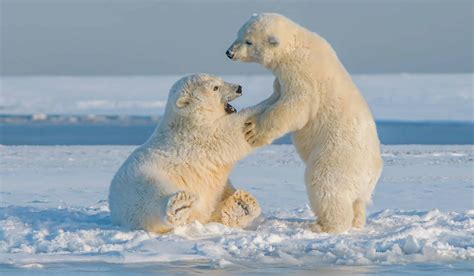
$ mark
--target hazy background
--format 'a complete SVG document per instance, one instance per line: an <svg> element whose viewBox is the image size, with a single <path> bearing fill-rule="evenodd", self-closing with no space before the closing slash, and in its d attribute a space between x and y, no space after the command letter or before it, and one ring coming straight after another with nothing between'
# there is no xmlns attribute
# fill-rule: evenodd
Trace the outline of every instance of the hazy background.
<svg viewBox="0 0 474 276"><path fill-rule="evenodd" d="M343 62L351 73L392 73L405 72L444 73L473 71L473 1L448 0L444 1L387 0L335 1L153 1L61 0L1 0L1 53L0 62L2 75L134 75L179 74L202 71L218 74L249 74L266 72L259 66L232 62L225 57L224 53L229 44L234 40L237 30L253 13L266 11L282 13L327 38L333 45Z"/></svg>

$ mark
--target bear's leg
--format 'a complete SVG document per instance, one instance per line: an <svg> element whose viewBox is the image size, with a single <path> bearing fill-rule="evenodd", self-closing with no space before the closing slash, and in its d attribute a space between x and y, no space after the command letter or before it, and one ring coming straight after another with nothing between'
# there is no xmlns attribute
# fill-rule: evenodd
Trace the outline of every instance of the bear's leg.
<svg viewBox="0 0 474 276"><path fill-rule="evenodd" d="M366 220L366 204L362 200L358 199L353 203L354 217L354 218L352 222L352 226L356 228L362 229L364 227Z"/></svg>
<svg viewBox="0 0 474 276"><path fill-rule="evenodd" d="M243 228L247 226L256 218L260 215L261 209L256 199L249 193L242 190L238 190L234 193L224 201L221 210L221 222L225 225L232 227L239 227Z"/></svg>
<svg viewBox="0 0 474 276"><path fill-rule="evenodd" d="M232 184L229 178L226 183L226 185L223 192L222 198L222 202L226 200L229 197L233 195L236 191L235 187Z"/></svg>
<svg viewBox="0 0 474 276"><path fill-rule="evenodd" d="M166 217L165 221L170 224L174 226L181 225L186 223L190 213L191 208L195 200L195 196L185 191L180 191L175 194L171 195L168 199L166 210Z"/></svg>
<svg viewBox="0 0 474 276"><path fill-rule="evenodd" d="M316 203L317 206L313 206L313 210L318 217L318 222L311 227L314 232L341 233L346 231L351 228L354 215L352 201L348 198L340 196L330 196L323 198Z"/></svg>
<svg viewBox="0 0 474 276"><path fill-rule="evenodd" d="M222 207L227 198L229 198L236 190L229 179L228 179L220 200L220 201L213 212L211 216L211 217L210 221L215 222L221 222L221 219Z"/></svg>

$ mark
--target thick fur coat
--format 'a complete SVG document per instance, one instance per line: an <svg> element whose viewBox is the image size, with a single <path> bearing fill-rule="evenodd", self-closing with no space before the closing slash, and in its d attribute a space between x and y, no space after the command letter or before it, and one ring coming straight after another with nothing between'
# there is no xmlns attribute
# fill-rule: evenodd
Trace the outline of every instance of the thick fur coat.
<svg viewBox="0 0 474 276"><path fill-rule="evenodd" d="M305 181L310 204L314 212L318 217L318 221L313 227L313 231L342 233L352 227L364 227L366 206L378 180L383 166L375 123L367 104L331 46L325 39L279 14L261 14L252 16L240 29L236 41L231 45L226 54L229 58L246 62L258 62L276 75L273 95L263 103L266 107L263 113L254 117L249 121L245 130L247 140L255 146L265 145L288 132L292 132L293 142L300 156L306 165Z"/></svg>
<svg viewBox="0 0 474 276"><path fill-rule="evenodd" d="M212 221L218 221L230 226L244 227L260 214L260 208L255 199L245 191L235 190L227 179L235 163L254 149L245 139L242 130L244 123L252 114L250 110L238 113L227 103L242 94L240 85L228 83L217 77L200 74L182 78L171 88L165 112L154 132L147 142L134 151L117 172L110 186L109 201L113 223L136 229L143 229L155 232L166 232L177 226L194 220L204 223Z"/></svg>

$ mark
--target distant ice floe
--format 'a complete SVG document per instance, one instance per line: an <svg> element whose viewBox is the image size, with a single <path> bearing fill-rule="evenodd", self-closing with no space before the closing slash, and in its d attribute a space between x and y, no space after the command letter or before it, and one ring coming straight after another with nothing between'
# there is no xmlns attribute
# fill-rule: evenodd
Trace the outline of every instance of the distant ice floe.
<svg viewBox="0 0 474 276"><path fill-rule="evenodd" d="M130 110L143 108L148 109L153 109L158 110L164 108L166 105L166 101L137 101L139 100L131 101L132 100L126 101L118 101L96 100L90 100L88 101L79 101L76 105L77 109L82 110L95 110L93 109L102 110L100 109L107 110L115 110L130 109Z"/></svg>
<svg viewBox="0 0 474 276"><path fill-rule="evenodd" d="M1 77L2 89L0 96L0 114L70 114L83 115L87 114L159 116L163 113L169 90L173 83L182 76L140 76L106 77L62 77L34 76L32 77ZM379 74L375 75L353 75L354 80L367 100L376 120L399 120L422 121L427 120L474 121L474 116L472 108L474 74ZM232 104L238 109L255 104L269 96L272 91L273 75L238 75L236 76L222 76L225 80L241 84L244 90L243 95Z"/></svg>
<svg viewBox="0 0 474 276"><path fill-rule="evenodd" d="M31 117L32 120L35 121L43 121L47 119L49 117L45 114L43 113L39 113L37 114L33 114Z"/></svg>
<svg viewBox="0 0 474 276"><path fill-rule="evenodd" d="M37 114L25 115L0 115L0 123L19 125L46 124L51 125L76 125L74 124L83 125L104 124L111 125L136 124L156 124L159 120L159 116L122 115L102 115L98 114L76 115L72 114L60 115L53 114L35 113Z"/></svg>

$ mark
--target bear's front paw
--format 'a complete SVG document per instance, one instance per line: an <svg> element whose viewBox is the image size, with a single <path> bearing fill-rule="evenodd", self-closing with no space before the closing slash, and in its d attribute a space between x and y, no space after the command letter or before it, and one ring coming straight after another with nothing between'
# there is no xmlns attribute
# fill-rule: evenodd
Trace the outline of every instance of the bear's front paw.
<svg viewBox="0 0 474 276"><path fill-rule="evenodd" d="M250 143L253 141L253 137L256 135L255 127L256 129L256 118L249 118L245 123L244 127L243 132L245 136L246 141Z"/></svg>
<svg viewBox="0 0 474 276"><path fill-rule="evenodd" d="M268 144L267 138L263 137L262 132L257 132L257 121L255 117L251 118L245 122L244 130L243 131L245 136L245 140L251 145L255 147L264 146L262 145Z"/></svg>
<svg viewBox="0 0 474 276"><path fill-rule="evenodd" d="M311 226L311 230L316 233L322 233L327 232L323 230L323 226L320 224L318 223L316 223Z"/></svg>
<svg viewBox="0 0 474 276"><path fill-rule="evenodd" d="M184 191L181 191L169 197L166 209L166 221L170 224L174 226L181 225L186 223L190 213L191 208L193 204L196 199L194 195Z"/></svg>
<svg viewBox="0 0 474 276"><path fill-rule="evenodd" d="M232 227L239 227L243 228L247 226L255 219L260 215L261 209L256 199L249 193L242 190L238 190L224 201L221 213L222 224Z"/></svg>

